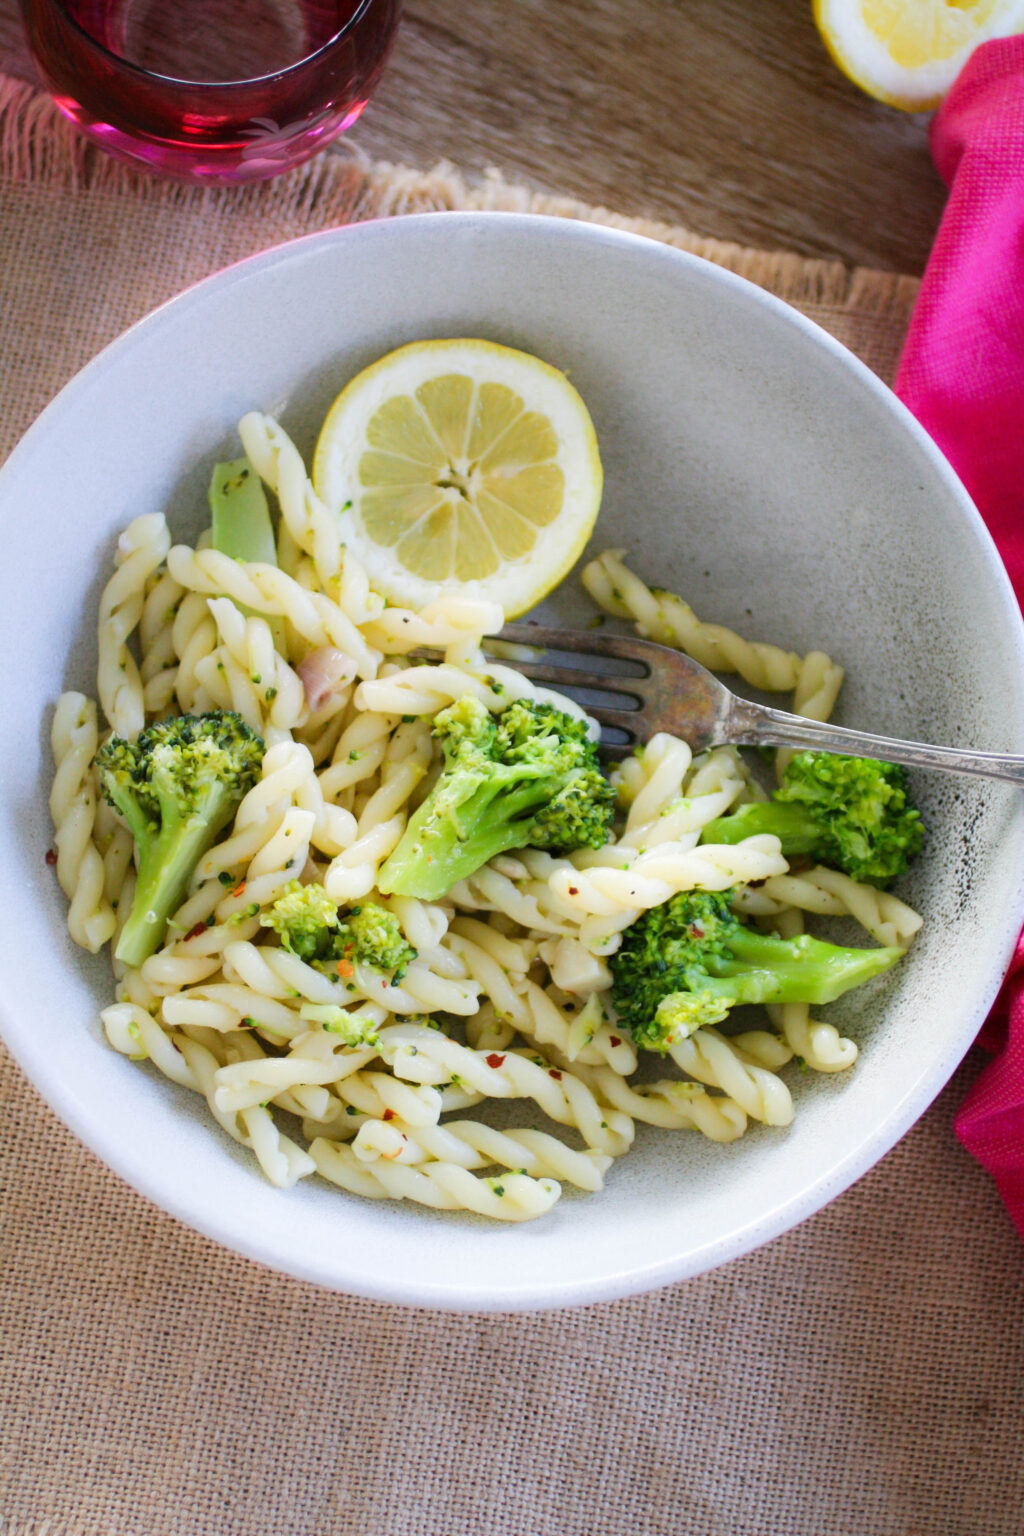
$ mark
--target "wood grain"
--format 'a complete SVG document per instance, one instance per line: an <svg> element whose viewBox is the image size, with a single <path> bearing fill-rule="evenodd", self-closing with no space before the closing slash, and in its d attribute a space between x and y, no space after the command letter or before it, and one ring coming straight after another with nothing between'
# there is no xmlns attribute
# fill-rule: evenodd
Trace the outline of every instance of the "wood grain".
<svg viewBox="0 0 1024 1536"><path fill-rule="evenodd" d="M351 135L369 154L426 169L445 158L474 173L493 167L535 189L566 193L623 213L682 223L701 235L914 274L922 271L942 206L943 190L927 155L927 121L877 104L852 86L829 60L812 20L809 0L407 0L403 25L381 88ZM0 67L28 77L32 68L21 39L15 0L0 0Z"/></svg>

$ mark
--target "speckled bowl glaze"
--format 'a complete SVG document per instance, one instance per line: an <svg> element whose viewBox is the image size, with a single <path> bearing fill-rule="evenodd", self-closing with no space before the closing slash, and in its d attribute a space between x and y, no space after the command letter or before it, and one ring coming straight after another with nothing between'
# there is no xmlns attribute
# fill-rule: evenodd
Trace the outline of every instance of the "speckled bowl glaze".
<svg viewBox="0 0 1024 1536"><path fill-rule="evenodd" d="M2 799L2 1032L25 1072L72 1130L140 1193L217 1241L270 1266L329 1287L401 1303L480 1311L561 1306L609 1299L695 1275L770 1239L821 1208L882 1156L924 1110L964 1054L996 991L1024 909L1024 818L1019 792L936 777L916 784L931 834L904 893L927 919L909 958L892 976L833 1006L862 1047L858 1066L840 1077L794 1078L796 1122L785 1132L757 1127L729 1148L645 1127L598 1197L567 1193L546 1219L513 1228L398 1204L362 1202L312 1178L287 1193L272 1189L188 1092L114 1054L103 1041L96 1012L112 996L108 959L80 954L66 936L64 902L47 866L50 709L63 687L94 688L96 603L117 531L136 513L165 508L179 537L198 530L210 460L235 452L234 423L252 406L276 411L307 454L327 404L357 368L412 338L479 335L528 349L568 371L593 413L606 468L605 503L593 547L626 546L641 573L688 596L701 614L796 649L827 648L849 671L838 718L848 724L936 741L1024 751L1024 636L1011 590L981 520L948 466L897 400L869 371L813 324L738 277L651 241L579 223L502 214L437 214L335 230L261 255L202 283L142 322L97 358L47 409L1 472L4 765ZM546 605L550 614L575 623L591 612L574 576Z"/></svg>

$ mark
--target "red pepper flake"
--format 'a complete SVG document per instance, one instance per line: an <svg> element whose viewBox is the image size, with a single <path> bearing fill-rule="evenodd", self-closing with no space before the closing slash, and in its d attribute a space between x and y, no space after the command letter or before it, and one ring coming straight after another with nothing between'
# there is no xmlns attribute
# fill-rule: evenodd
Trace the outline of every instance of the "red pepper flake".
<svg viewBox="0 0 1024 1536"><path fill-rule="evenodd" d="M195 924L191 930L185 935L184 942L187 942L205 932L208 926L206 921L201 920Z"/></svg>
<svg viewBox="0 0 1024 1536"><path fill-rule="evenodd" d="M621 1038L615 1035L609 1035L609 1044L614 1048L617 1047L622 1043Z"/></svg>
<svg viewBox="0 0 1024 1536"><path fill-rule="evenodd" d="M504 1054L494 1053L492 1052L485 1057L486 1064L492 1068L496 1069L503 1065L505 1058Z"/></svg>
<svg viewBox="0 0 1024 1536"><path fill-rule="evenodd" d="M395 1111L390 1108L385 1108L383 1115L383 1121L389 1121L395 1117Z"/></svg>
<svg viewBox="0 0 1024 1536"><path fill-rule="evenodd" d="M246 887L246 883L243 879L230 893L232 897L237 897L244 893Z"/></svg>
<svg viewBox="0 0 1024 1536"><path fill-rule="evenodd" d="M336 963L336 970L339 976L343 978L350 978L354 973L354 967L348 960L342 959Z"/></svg>
<svg viewBox="0 0 1024 1536"><path fill-rule="evenodd" d="M579 894L579 888L571 886L568 889L568 894L571 896L575 896Z"/></svg>
<svg viewBox="0 0 1024 1536"><path fill-rule="evenodd" d="M48 866L55 866L59 860L56 852L53 848L47 850L45 857L45 861Z"/></svg>
<svg viewBox="0 0 1024 1536"><path fill-rule="evenodd" d="M549 1069L549 1076L556 1080L561 1081L562 1077L561 1071L554 1069Z"/></svg>

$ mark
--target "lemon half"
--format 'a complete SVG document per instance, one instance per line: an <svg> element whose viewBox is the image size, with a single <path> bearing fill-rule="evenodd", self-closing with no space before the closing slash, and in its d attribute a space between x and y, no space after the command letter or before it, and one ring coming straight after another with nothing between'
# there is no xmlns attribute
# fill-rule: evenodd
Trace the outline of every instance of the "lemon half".
<svg viewBox="0 0 1024 1536"><path fill-rule="evenodd" d="M952 85L974 47L989 39L1024 31L1024 0L814 0L814 16L825 43L837 64L850 79L875 98L904 110L923 111L936 106Z"/></svg>
<svg viewBox="0 0 1024 1536"><path fill-rule="evenodd" d="M599 511L603 479L594 426L584 403L564 374L532 355L484 340L454 339L412 343L388 354L355 377L335 400L324 422L314 457L313 480L318 496L342 518L344 542L364 565L373 587L394 603L420 608L452 589L500 603L509 617L526 611L563 578L585 546Z"/></svg>

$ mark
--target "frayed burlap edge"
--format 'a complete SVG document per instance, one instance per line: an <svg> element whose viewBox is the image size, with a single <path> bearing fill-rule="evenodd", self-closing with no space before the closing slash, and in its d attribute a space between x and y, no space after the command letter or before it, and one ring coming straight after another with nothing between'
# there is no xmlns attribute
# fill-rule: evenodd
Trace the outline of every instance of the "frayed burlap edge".
<svg viewBox="0 0 1024 1536"><path fill-rule="evenodd" d="M792 253L759 250L696 235L679 226L653 219L625 217L603 207L506 181L496 169L474 179L444 161L425 171L367 158L351 140L345 140L298 169L272 182L237 188L203 188L157 179L104 155L74 131L47 96L24 82L0 76L0 179L30 183L39 190L93 190L134 195L155 204L201 206L210 198L243 211L258 200L264 210L270 202L283 217L316 215L323 227L375 218L438 210L489 210L534 213L592 222L646 236L712 261L768 289L793 305L825 305L878 315L908 314L919 285L915 277L851 268L837 261L809 260Z"/></svg>

